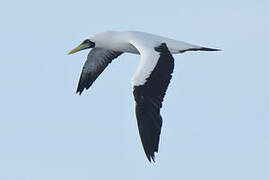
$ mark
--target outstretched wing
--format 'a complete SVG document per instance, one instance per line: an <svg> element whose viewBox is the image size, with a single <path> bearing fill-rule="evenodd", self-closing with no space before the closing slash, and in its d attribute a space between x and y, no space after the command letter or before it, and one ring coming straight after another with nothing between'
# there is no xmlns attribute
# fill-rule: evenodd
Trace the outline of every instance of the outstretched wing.
<svg viewBox="0 0 269 180"><path fill-rule="evenodd" d="M158 151L159 139L161 131L162 123L162 118L160 114L160 109L162 106L163 99L171 79L174 66L174 59L172 56L165 43L163 43L154 49L149 49L145 50L146 47L140 47L141 53L142 58L138 68L133 78L133 92L136 106L135 107L136 115L139 131L140 136L143 146L144 150L149 161L151 162L151 160L155 161L155 157L154 153ZM140 48L136 46L139 49Z"/></svg>
<svg viewBox="0 0 269 180"><path fill-rule="evenodd" d="M82 93L84 89L88 89L97 78L104 70L108 65L108 64L112 62L112 60L116 58L122 54L122 52L119 52L102 48L93 48L89 53L86 61L83 67L82 71L76 92L80 94Z"/></svg>

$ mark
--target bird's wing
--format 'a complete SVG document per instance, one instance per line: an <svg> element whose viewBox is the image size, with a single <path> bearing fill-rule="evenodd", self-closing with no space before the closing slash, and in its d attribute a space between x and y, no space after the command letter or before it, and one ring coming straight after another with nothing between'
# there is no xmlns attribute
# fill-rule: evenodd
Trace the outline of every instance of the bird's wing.
<svg viewBox="0 0 269 180"><path fill-rule="evenodd" d="M142 57L141 61L135 74L132 80L133 88L133 93L135 101L135 109L139 132L143 147L147 157L151 163L151 160L155 161L155 157L154 153L158 151L158 146L162 123L162 118L160 114L160 109L162 106L162 102L169 84L172 77L172 73L174 68L174 59L167 47L165 43L162 44L154 48L146 47L142 45L138 44L132 44L137 48L140 53Z"/></svg>
<svg viewBox="0 0 269 180"><path fill-rule="evenodd" d="M97 78L104 70L112 60L116 58L122 54L122 52L119 52L107 49L101 48L93 48L89 53L86 61L83 67L82 71L76 92L80 94L82 93L84 89L88 89Z"/></svg>

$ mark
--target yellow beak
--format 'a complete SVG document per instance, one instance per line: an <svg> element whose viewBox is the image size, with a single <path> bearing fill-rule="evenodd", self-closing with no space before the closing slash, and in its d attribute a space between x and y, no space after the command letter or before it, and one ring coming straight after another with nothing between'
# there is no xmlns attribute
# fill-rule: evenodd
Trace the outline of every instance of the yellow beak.
<svg viewBox="0 0 269 180"><path fill-rule="evenodd" d="M75 48L71 50L68 54L69 55L77 52L85 49L89 48L89 45L85 43L83 43L81 44Z"/></svg>

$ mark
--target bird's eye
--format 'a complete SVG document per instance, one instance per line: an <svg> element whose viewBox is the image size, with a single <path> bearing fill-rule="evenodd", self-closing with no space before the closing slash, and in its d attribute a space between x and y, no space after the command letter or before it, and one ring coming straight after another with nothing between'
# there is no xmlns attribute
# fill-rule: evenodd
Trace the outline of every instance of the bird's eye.
<svg viewBox="0 0 269 180"><path fill-rule="evenodd" d="M83 41L83 43L87 43L87 44L91 42L89 41L91 40L87 39Z"/></svg>

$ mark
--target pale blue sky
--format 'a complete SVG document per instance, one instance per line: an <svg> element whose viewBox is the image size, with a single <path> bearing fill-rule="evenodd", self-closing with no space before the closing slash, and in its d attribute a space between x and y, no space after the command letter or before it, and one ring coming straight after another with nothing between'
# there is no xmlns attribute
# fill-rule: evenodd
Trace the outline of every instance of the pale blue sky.
<svg viewBox="0 0 269 180"><path fill-rule="evenodd" d="M208 1L122 1L30 1L2 1L0 8L1 31L0 78L1 85L0 96L0 180L61 180L118 179L139 180L143 179L226 180L251 179L269 180L269 170L269 58L268 52L269 32L269 2L264 0L256 1ZM139 138L134 111L134 105L130 80L135 71L140 59L138 55L124 54L111 64L88 91L79 97L75 92L81 70L87 51L68 56L65 54L81 42L84 38L93 33L106 30L140 30L173 38L195 44L224 49L220 52L191 52L180 55L175 55L176 65L172 80L165 99L162 114L164 120L160 144L160 150L155 164L148 163L143 151Z"/></svg>

